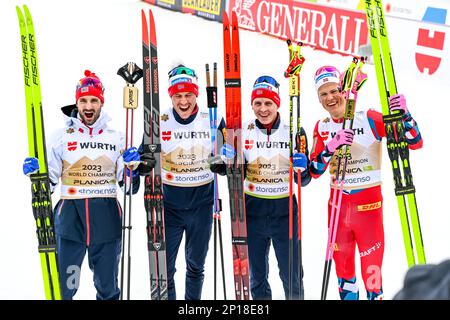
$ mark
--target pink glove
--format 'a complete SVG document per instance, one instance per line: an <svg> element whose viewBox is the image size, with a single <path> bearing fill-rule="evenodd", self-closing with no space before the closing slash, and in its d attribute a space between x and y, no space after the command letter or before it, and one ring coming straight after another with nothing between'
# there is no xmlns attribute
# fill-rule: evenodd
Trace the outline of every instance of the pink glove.
<svg viewBox="0 0 450 320"><path fill-rule="evenodd" d="M408 110L405 98L403 94L397 94L390 97L389 98L389 107L391 112L399 110L401 114L405 114L408 113Z"/></svg>
<svg viewBox="0 0 450 320"><path fill-rule="evenodd" d="M334 151L344 145L351 145L353 141L354 136L354 132L350 129L341 129L341 130L337 132L333 139L326 145L326 149L331 153L334 153Z"/></svg>

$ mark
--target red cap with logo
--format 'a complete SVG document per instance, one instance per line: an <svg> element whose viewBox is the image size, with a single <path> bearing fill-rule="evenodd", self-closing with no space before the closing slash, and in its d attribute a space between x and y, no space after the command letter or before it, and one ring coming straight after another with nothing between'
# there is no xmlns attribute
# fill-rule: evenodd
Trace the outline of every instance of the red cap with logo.
<svg viewBox="0 0 450 320"><path fill-rule="evenodd" d="M100 99L101 102L104 103L104 88L99 78L95 74L88 70L85 70L84 74L85 76L84 78L80 79L77 85L76 90L76 102L78 102L78 99L83 96L94 96Z"/></svg>

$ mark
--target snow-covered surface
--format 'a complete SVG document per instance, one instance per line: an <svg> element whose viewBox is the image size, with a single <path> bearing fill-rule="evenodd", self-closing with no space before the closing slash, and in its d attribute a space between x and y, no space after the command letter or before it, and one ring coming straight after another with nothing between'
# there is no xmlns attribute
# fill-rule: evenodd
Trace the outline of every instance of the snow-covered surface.
<svg viewBox="0 0 450 320"><path fill-rule="evenodd" d="M124 82L115 72L128 61L136 61L141 67L141 31L140 8L153 8L157 28L161 95L160 100L162 108L171 106L167 94L167 72L172 64L180 59L196 70L199 76L200 94L199 103L202 108L206 107L204 63L219 62L219 109L224 110L224 102L222 51L222 30L220 24L191 16L154 7L136 0L61 1L29 0L27 3L33 15L37 37L43 104L47 135L64 125L60 106L74 103L75 85L87 68L99 75L105 86L105 109L113 117L112 126L124 130L125 113L122 107L122 89ZM27 154L27 142L21 55L18 26L15 9L18 1L6 0L0 2L0 19L3 30L0 34L2 70L0 84L3 100L2 123L0 127L3 176L0 186L1 210L0 248L2 255L0 266L0 299L43 299L44 295L35 230L30 204L29 180L22 175L22 163ZM446 167L448 152L447 131L447 94L450 88L448 74L439 74L429 78L420 75L412 64L403 63L396 71L398 87L406 96L410 109L420 126L424 139L424 149L410 153L415 182L423 235L428 262L437 263L450 257L450 219L448 205L448 183L450 175ZM327 238L326 211L328 192L328 176L311 182L303 192L303 251L305 299L319 299ZM264 73L274 75L281 84L282 106L280 110L284 119L288 117L287 81L282 76L287 63L287 50L284 41L247 31L241 31L242 92L244 120L253 116L250 106L251 85L256 77ZM383 286L386 299L390 299L401 287L407 267L390 165L383 145L383 193L385 204L384 216L386 245L383 268ZM305 128L311 145L313 128L317 120L326 116L317 99L312 80L315 71L320 65L331 64L343 69L348 65L350 58L318 51L305 47L302 52L307 59L302 71L302 124ZM149 299L148 265L145 228L145 214L141 190L133 202L132 267L132 299ZM220 178L220 190L224 205L222 224L224 240L228 299L234 297L228 199L225 178ZM370 79L360 94L357 109L379 108L379 104L374 67L367 64L366 69ZM76 299L95 299L91 273L85 261ZM275 257L271 250L270 261L270 280L274 299L285 299ZM203 299L213 299L213 244L212 239L206 265ZM390 36L398 48L412 21L388 20ZM179 300L184 298L185 263L182 243L177 261L176 285ZM142 131L142 106L136 111L135 134L138 138ZM393 51L394 60L402 58L413 61L414 51ZM333 268L328 298L338 299L335 276ZM362 299L365 295L358 268L357 275ZM53 200L55 205L59 195L57 191Z"/></svg>

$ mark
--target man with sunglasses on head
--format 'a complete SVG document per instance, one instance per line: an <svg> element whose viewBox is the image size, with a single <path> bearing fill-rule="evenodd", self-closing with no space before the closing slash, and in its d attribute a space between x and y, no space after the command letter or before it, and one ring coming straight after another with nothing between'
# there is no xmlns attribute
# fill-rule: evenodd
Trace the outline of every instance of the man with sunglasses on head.
<svg viewBox="0 0 450 320"><path fill-rule="evenodd" d="M166 250L168 286L168 300L176 300L176 293L174 279L176 259L184 233L185 241L186 276L184 299L189 300L200 300L204 278L204 266L211 234L212 225L213 185L213 176L207 161L212 152L209 113L201 110L196 102L199 93L198 78L194 70L181 64L173 68L169 73L169 85L168 92L172 103L172 107L162 112L160 118L160 131L162 135L161 151ZM141 156L151 160L141 164L141 174L152 171L155 161L150 154ZM219 127L224 127L221 120Z"/></svg>
<svg viewBox="0 0 450 320"><path fill-rule="evenodd" d="M382 287L381 269L384 249L383 210L381 188L381 139L386 136L382 114L372 109L356 112L353 124L353 130L347 129L342 129L342 125L346 102L342 89L342 76L336 68L331 66L325 66L318 69L314 78L319 100L323 108L329 113L329 117L316 123L313 136L314 140L311 154L310 171L313 178L318 178L324 173L330 163L330 172L334 177L337 163L335 159L338 149L345 145L350 146L351 157L347 164L346 176L343 186L343 192L338 221L335 247L333 257L335 263L338 280L340 299L345 300L359 300L359 291L356 281L354 256L357 243L360 256L362 276L367 293L368 300L382 299L383 294ZM398 111L402 112L406 139L410 149L414 150L422 147L422 139L417 125L408 110L404 96L400 93L390 97L389 105L390 111ZM331 204L334 184L331 180L330 198L328 208L328 215L331 215ZM356 81L361 82L365 79L356 77Z"/></svg>
<svg viewBox="0 0 450 320"><path fill-rule="evenodd" d="M292 284L293 292L289 293L289 185L290 127L281 118L278 110L281 104L279 93L279 84L273 77L265 75L257 78L252 89L251 101L252 109L256 117L243 125L242 139L245 162L245 176L244 185L246 205L247 236L250 272L250 286L252 298L256 300L268 300L272 299L271 287L268 281L269 267L269 250L272 242L278 263L280 277L282 281L286 298L303 299L303 292L299 293L299 280L298 267L297 224L294 222L293 235L294 243L292 267ZM312 180L307 169L307 155L297 153L294 162L294 171L301 170L301 186L305 186ZM226 174L225 164L216 163L211 165L211 170L222 175ZM293 207L293 221L297 221L297 202L294 194ZM234 155L233 146L225 145L228 155ZM305 131L301 128L301 133L306 144L305 149L308 154L308 149ZM297 182L297 173L294 177Z"/></svg>
<svg viewBox="0 0 450 320"><path fill-rule="evenodd" d="M76 104L61 108L65 119L65 128L58 131L53 135L47 148L48 170L52 192L61 178L61 198L54 210L54 219L57 244L59 273L62 299L71 300L77 291L82 263L87 251L90 269L94 272L94 284L97 291L97 300L117 300L121 294L118 285L118 266L121 252L122 212L117 196L116 183L123 186L123 173L125 165L133 170L133 193L138 192L139 182L138 168L140 157L135 147L124 151L125 143L124 134L110 128L107 124L111 119L103 109L104 101L104 88L98 77L87 69L84 77L78 82L75 95ZM39 170L38 160L34 158L26 158L23 165L24 174L31 175Z"/></svg>

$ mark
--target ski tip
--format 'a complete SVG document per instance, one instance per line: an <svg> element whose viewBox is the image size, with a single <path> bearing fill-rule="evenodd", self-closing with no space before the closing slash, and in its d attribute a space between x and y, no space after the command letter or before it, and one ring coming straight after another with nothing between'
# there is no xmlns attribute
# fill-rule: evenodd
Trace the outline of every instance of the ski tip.
<svg viewBox="0 0 450 320"><path fill-rule="evenodd" d="M238 26L238 20L236 11L233 10L232 13L232 25L234 26Z"/></svg>
<svg viewBox="0 0 450 320"><path fill-rule="evenodd" d="M148 46L149 44L148 25L146 15L144 10L141 10L142 29L142 38L144 43Z"/></svg>
<svg viewBox="0 0 450 320"><path fill-rule="evenodd" d="M29 10L27 6L28 5L23 5L23 9L26 17L31 20L31 15Z"/></svg>
<svg viewBox="0 0 450 320"><path fill-rule="evenodd" d="M228 15L224 10L223 15L223 25L229 25L229 19Z"/></svg>
<svg viewBox="0 0 450 320"><path fill-rule="evenodd" d="M151 9L149 9L150 31L150 41L152 45L157 46L156 33L155 26L155 22L153 14Z"/></svg>
<svg viewBox="0 0 450 320"><path fill-rule="evenodd" d="M16 10L17 14L19 17L19 18L23 18L23 14L21 8L18 6L16 6Z"/></svg>

